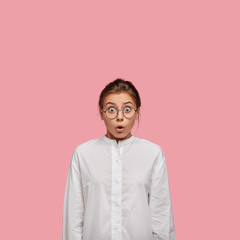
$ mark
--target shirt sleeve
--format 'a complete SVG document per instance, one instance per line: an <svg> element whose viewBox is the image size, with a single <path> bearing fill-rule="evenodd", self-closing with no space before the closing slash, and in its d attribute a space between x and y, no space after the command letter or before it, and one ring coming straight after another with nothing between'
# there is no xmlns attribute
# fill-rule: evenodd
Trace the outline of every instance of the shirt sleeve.
<svg viewBox="0 0 240 240"><path fill-rule="evenodd" d="M83 233L84 207L84 203L82 187L80 168L78 154L74 149L71 160L68 172L65 190L64 199L63 209L62 230L62 240L79 240L83 239Z"/></svg>
<svg viewBox="0 0 240 240"><path fill-rule="evenodd" d="M162 148L154 164L152 173L151 178L151 186L149 194L149 206L151 217L152 231L154 240L175 240L175 233L173 213L169 186L167 168L164 154Z"/></svg>

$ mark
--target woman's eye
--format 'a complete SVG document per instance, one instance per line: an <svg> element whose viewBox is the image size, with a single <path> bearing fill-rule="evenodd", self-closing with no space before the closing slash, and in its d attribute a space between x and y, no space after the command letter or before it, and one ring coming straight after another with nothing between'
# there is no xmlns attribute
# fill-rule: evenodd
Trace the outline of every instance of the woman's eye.
<svg viewBox="0 0 240 240"><path fill-rule="evenodd" d="M110 112L114 112L115 110L115 108L113 107L111 107L107 110Z"/></svg>
<svg viewBox="0 0 240 240"><path fill-rule="evenodd" d="M126 111L128 112L132 110L131 109L130 107L126 107L125 110Z"/></svg>

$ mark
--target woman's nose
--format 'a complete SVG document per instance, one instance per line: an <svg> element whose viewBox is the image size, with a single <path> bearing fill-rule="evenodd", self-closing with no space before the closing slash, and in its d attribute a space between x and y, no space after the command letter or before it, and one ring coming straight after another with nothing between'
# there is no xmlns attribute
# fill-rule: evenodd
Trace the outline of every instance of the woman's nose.
<svg viewBox="0 0 240 240"><path fill-rule="evenodd" d="M123 112L124 111L119 111L117 117L119 119L123 119L123 115L124 117Z"/></svg>

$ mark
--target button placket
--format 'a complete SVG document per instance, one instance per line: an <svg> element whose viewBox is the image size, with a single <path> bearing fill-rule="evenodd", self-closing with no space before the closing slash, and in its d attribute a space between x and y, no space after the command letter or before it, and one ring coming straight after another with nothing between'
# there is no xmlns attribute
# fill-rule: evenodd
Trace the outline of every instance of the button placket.
<svg viewBox="0 0 240 240"><path fill-rule="evenodd" d="M120 240L121 238L121 217L122 219L121 212L121 201L122 195L121 197L122 189L122 173L121 152L121 146L119 146L115 141L112 147L112 200L111 198L112 204L112 240Z"/></svg>

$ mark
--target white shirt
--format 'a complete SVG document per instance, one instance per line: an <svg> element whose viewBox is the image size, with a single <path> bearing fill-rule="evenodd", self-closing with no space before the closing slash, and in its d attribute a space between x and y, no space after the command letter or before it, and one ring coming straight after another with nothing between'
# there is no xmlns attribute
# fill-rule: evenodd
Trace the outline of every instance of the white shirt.
<svg viewBox="0 0 240 240"><path fill-rule="evenodd" d="M160 146L147 140L138 138L132 135L130 138L117 142L113 139L109 138L105 136L90 140L79 145L74 149L68 172L64 197L63 212L62 240L175 240L175 232L167 170L164 154Z"/></svg>

